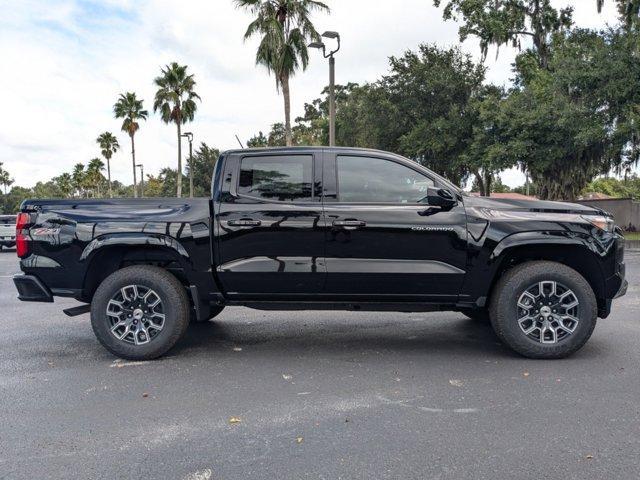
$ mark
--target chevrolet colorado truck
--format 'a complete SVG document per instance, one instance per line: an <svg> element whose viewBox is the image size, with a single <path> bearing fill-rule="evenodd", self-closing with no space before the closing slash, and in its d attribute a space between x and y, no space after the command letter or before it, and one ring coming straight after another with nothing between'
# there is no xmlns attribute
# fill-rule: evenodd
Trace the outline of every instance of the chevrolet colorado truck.
<svg viewBox="0 0 640 480"><path fill-rule="evenodd" d="M222 153L213 172L211 198L167 199L24 200L17 221L16 247L22 273L13 278L21 301L52 302L55 296L72 297L83 303L64 312L71 316L89 312L93 329L100 343L115 355L128 359L149 359L161 356L180 340L190 321L208 321L229 305L269 310L350 310L406 312L455 310L475 320L490 322L501 342L529 358L561 358L578 351L592 335L597 319L609 316L612 300L626 292L623 235L607 212L576 204L531 200L503 200L470 196L442 177L411 160L381 151L346 148L299 147L289 148L233 150Z"/></svg>

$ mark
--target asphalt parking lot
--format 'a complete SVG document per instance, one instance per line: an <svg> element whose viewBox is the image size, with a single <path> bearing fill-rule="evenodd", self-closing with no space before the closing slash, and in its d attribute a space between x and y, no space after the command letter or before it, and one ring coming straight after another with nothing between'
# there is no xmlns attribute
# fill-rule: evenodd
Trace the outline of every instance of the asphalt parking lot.
<svg viewBox="0 0 640 480"><path fill-rule="evenodd" d="M96 342L86 315L68 319L60 310L76 302L58 299L55 304L28 304L17 301L10 276L19 270L14 252L2 251L0 259L0 478L75 478L263 479L308 478L333 479L494 479L499 478L638 479L640 454L640 253L627 252L629 293L615 304L611 317L601 321L588 345L569 360L536 362L518 357L498 343L491 329L453 313L417 314L323 312L263 312L229 307L215 323L191 327L186 338L164 359L141 363L118 361Z"/></svg>

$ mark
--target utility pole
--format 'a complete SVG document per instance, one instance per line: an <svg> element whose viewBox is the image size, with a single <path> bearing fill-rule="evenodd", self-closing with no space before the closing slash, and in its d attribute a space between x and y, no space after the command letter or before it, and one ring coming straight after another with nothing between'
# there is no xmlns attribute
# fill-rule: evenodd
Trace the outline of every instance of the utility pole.
<svg viewBox="0 0 640 480"><path fill-rule="evenodd" d="M189 144L189 174L190 194L190 198L193 198L194 190L193 166L193 155L192 148L193 136L192 132L186 132L181 136L187 137ZM181 172L178 173L181 174Z"/></svg>
<svg viewBox="0 0 640 480"><path fill-rule="evenodd" d="M327 53L325 43L321 42L313 42L308 45L311 48L321 49L324 57L329 59L329 146L335 146L335 132L336 116L335 93L335 61L334 54L338 52L340 48L340 36L338 32L332 31L327 31L322 34L322 37L337 40L337 48Z"/></svg>

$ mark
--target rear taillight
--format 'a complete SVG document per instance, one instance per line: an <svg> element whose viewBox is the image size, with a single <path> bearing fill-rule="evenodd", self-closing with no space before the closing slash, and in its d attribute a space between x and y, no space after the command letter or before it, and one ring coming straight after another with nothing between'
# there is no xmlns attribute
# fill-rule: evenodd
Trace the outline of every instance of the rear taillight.
<svg viewBox="0 0 640 480"><path fill-rule="evenodd" d="M24 230L30 225L31 219L30 214L26 213L19 213L17 217L16 224L16 249L18 257L23 258L27 256L29 252L28 236Z"/></svg>

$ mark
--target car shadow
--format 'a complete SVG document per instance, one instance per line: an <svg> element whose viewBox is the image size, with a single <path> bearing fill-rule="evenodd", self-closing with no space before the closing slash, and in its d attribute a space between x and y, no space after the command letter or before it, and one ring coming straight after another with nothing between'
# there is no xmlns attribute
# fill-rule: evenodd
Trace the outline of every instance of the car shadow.
<svg viewBox="0 0 640 480"><path fill-rule="evenodd" d="M260 352L281 352L286 355L305 354L351 354L388 351L404 353L455 354L472 356L509 357L517 356L499 342L490 325L474 321L456 313L438 314L425 314L416 319L396 314L375 315L375 320L360 314L356 317L346 317L340 312L336 312L335 317L329 317L325 314L317 321L296 322L289 319L281 322L271 316L256 322L237 321L225 319L191 325L183 338L172 350L173 355L199 355L204 350L215 350L217 354L236 350Z"/></svg>

